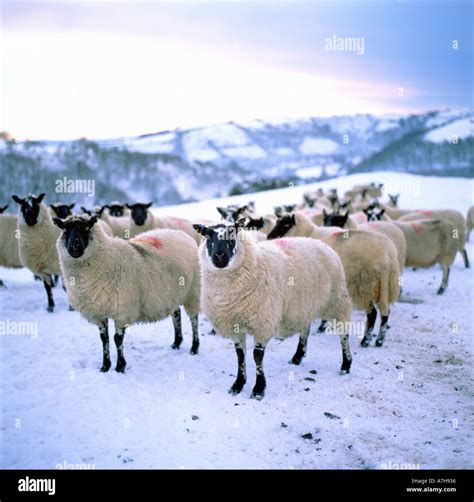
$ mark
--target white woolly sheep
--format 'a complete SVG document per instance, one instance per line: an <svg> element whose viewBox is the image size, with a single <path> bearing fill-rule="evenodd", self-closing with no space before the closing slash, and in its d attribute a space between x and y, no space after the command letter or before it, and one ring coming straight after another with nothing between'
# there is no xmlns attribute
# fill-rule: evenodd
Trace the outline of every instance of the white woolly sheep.
<svg viewBox="0 0 474 502"><path fill-rule="evenodd" d="M469 259L465 248L466 240L466 223L463 215L458 210L446 209L444 210L417 210L409 214L400 217L398 221L412 221L424 219L441 219L449 221L455 226L456 231L454 236L458 244L458 249L464 261L465 267L469 269Z"/></svg>
<svg viewBox="0 0 474 502"><path fill-rule="evenodd" d="M275 227L269 235L268 240L285 236L292 237L308 237L321 240L333 248L339 255L345 270L348 291L354 306L367 312L367 320L365 333L360 345L366 347L370 344L377 315L375 304L378 305L382 318L379 333L376 340L376 346L382 346L388 327L390 305L398 299L400 274L396 249L391 241L383 235L362 230L352 229L343 229L336 227L319 227L315 225L303 214L297 212L292 214L286 214L279 218ZM319 329L324 331L324 321Z"/></svg>
<svg viewBox="0 0 474 502"><path fill-rule="evenodd" d="M94 209L95 213L100 219L103 222L109 227L113 236L118 237L122 239L127 239L131 237L131 218L128 216L119 217L111 216L105 209L108 207L104 205L105 206L99 207ZM85 208L83 208L84 213L86 213Z"/></svg>
<svg viewBox="0 0 474 502"><path fill-rule="evenodd" d="M68 296L72 306L88 321L98 326L103 346L103 363L101 371L108 371L111 365L109 349L108 318L115 322L115 342L118 353L116 371L125 372L126 363L123 352L123 341L126 328L130 324L155 322L172 315L175 333L174 349L179 349L182 339L180 305L183 305L191 320L193 337L191 353L197 354L199 345L198 328L199 296L200 292L197 247L195 241L183 232L168 229L150 231L129 240L124 240L108 236L97 223L97 216L74 216L65 221L55 218L54 222L63 231L57 243L57 247Z"/></svg>
<svg viewBox="0 0 474 502"><path fill-rule="evenodd" d="M19 251L19 246L17 236L18 219L16 215L10 214L5 214L4 212L8 207L8 205L0 209L0 266L8 268L20 268L23 266L20 260ZM0 278L0 287L5 287L4 282Z"/></svg>
<svg viewBox="0 0 474 502"><path fill-rule="evenodd" d="M411 222L395 220L393 223L397 225L403 232L405 236L407 244L406 267L429 268L438 262L443 270L443 276L441 284L438 290L438 294L442 294L446 290L448 283L450 267L454 261L458 248L457 240L454 237L456 227L450 221L439 219L435 220L429 219L412 221Z"/></svg>
<svg viewBox="0 0 474 502"><path fill-rule="evenodd" d="M48 209L42 202L45 195L44 193L36 197L32 194L23 200L14 194L11 198L20 206L18 216L19 244L19 252L21 263L42 280L47 294L48 302L47 312L53 312L55 305L52 292L53 281L51 275L61 276L61 274L56 247L56 242L60 233L52 221Z"/></svg>
<svg viewBox="0 0 474 502"><path fill-rule="evenodd" d="M246 334L252 335L255 341L253 354L256 365L256 382L251 396L258 399L263 398L266 384L263 368L264 348L272 337L287 337L300 332L298 347L291 362L298 365L304 356L311 322L320 316L346 327L351 315L350 301L345 284L344 272L339 256L327 246L311 239L281 239L271 242L257 242L245 232L240 232L240 221L236 225L223 223L213 226L195 225L195 229L205 237L199 251L202 279L202 308L220 335L231 338L234 342L238 361L238 375L229 392L238 395L246 382L245 350ZM343 358L341 372L348 373L352 362L347 331L340 333Z"/></svg>

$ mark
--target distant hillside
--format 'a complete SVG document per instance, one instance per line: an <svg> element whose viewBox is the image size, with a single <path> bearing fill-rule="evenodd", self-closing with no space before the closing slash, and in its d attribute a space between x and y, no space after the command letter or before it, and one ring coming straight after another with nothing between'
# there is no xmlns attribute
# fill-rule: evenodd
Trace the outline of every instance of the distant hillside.
<svg viewBox="0 0 474 502"><path fill-rule="evenodd" d="M287 180L297 183L322 180L350 173L387 170L421 174L460 176L474 176L474 114L472 110L436 111L419 115L383 116L362 115L294 120L235 122L191 129L160 132L137 137L92 141L84 139L66 142L45 141L31 142L16 142L10 138L0 140L0 166L3 182L0 188L0 202L8 201L11 194L45 191L49 200L75 201L88 205L114 199L129 200L153 200L158 205L198 200L259 189L279 186ZM56 180L63 179L91 179L95 181L95 195L91 198L84 194L56 194Z"/></svg>

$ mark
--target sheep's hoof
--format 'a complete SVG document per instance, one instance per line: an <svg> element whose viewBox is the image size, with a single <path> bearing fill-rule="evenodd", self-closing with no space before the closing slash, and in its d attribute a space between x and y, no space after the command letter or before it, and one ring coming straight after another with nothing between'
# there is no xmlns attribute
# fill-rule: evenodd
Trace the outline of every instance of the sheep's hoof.
<svg viewBox="0 0 474 502"><path fill-rule="evenodd" d="M181 342L179 343L174 342L171 346L172 349L175 350L179 350Z"/></svg>
<svg viewBox="0 0 474 502"><path fill-rule="evenodd" d="M363 347L368 347L370 343L371 339L369 338L364 337L361 341L360 344Z"/></svg>
<svg viewBox="0 0 474 502"><path fill-rule="evenodd" d="M108 372L111 366L111 362L109 361L105 361L100 369L101 372Z"/></svg>
<svg viewBox="0 0 474 502"><path fill-rule="evenodd" d="M375 346L380 347L383 345L384 341L384 339L376 339L375 344Z"/></svg>
<svg viewBox="0 0 474 502"><path fill-rule="evenodd" d="M6 289L7 287L1 279L0 281L0 288L4 288Z"/></svg>
<svg viewBox="0 0 474 502"><path fill-rule="evenodd" d="M303 358L296 355L295 354L289 362L289 364L300 365Z"/></svg>
<svg viewBox="0 0 474 502"><path fill-rule="evenodd" d="M124 359L122 360L118 360L117 363L115 370L116 372L123 373L125 372L126 365L126 361Z"/></svg>
<svg viewBox="0 0 474 502"><path fill-rule="evenodd" d="M54 306L48 306L46 310L48 311L46 312L53 313L54 311Z"/></svg>
<svg viewBox="0 0 474 502"><path fill-rule="evenodd" d="M445 289L444 287L440 287L437 292L438 295L440 295L444 293Z"/></svg>
<svg viewBox="0 0 474 502"><path fill-rule="evenodd" d="M69 305L68 310L71 311L75 311L75 308L71 305Z"/></svg>
<svg viewBox="0 0 474 502"><path fill-rule="evenodd" d="M344 358L341 366L340 373L342 375L349 374L352 362L352 359L348 359Z"/></svg>
<svg viewBox="0 0 474 502"><path fill-rule="evenodd" d="M193 345L190 350L190 354L192 355L196 355L198 354L199 344L195 345Z"/></svg>
<svg viewBox="0 0 474 502"><path fill-rule="evenodd" d="M242 390L245 383L245 382L241 383L234 383L230 389L229 388L228 393L232 395L236 395L240 394Z"/></svg>
<svg viewBox="0 0 474 502"><path fill-rule="evenodd" d="M262 400L264 396L264 390L258 391L254 389L250 397L253 399L260 400Z"/></svg>

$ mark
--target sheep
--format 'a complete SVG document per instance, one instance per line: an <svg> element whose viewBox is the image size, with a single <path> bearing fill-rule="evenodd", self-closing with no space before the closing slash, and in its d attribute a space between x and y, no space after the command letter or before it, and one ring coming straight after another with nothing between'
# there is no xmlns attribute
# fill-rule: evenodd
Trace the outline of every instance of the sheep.
<svg viewBox="0 0 474 502"><path fill-rule="evenodd" d="M16 215L10 214L3 214L8 207L7 205L0 209L0 266L10 268L20 268L23 266L20 260L17 232L18 219ZM6 287L3 281L0 278L0 287Z"/></svg>
<svg viewBox="0 0 474 502"><path fill-rule="evenodd" d="M56 216L62 219L66 219L67 217L72 215L72 209L74 208L75 204L75 203L69 205L62 203L58 202L50 205L50 214L53 216L51 217Z"/></svg>
<svg viewBox="0 0 474 502"><path fill-rule="evenodd" d="M117 201L113 201L113 202L105 206L108 210L110 216L117 217L124 217L122 216L129 217L130 215L130 211L126 206L126 205Z"/></svg>
<svg viewBox="0 0 474 502"><path fill-rule="evenodd" d="M152 229L170 229L179 230L189 235L195 240L198 245L201 241L201 238L194 229L190 221L183 218L168 216L164 216L160 217L153 214L149 209L153 203L151 202L147 204L138 203L126 206L131 210L130 237L133 237L139 234Z"/></svg>
<svg viewBox="0 0 474 502"><path fill-rule="evenodd" d="M88 217L83 215L71 217L66 221L56 218L52 221L63 231L56 245L62 272L66 280L68 298L73 306L85 319L98 327L103 348L102 372L107 372L111 365L109 349L108 319L113 319L115 326L114 340L117 348L117 361L115 371L124 373L126 366L123 350L123 343L126 327L131 324L155 322L172 315L175 333L175 338L172 348L179 349L182 341L180 304L184 307L191 320L193 340L190 354L197 354L199 346L198 322L200 291L199 267L196 242L183 232L167 229L149 231L129 240L108 236L97 222L98 216Z"/></svg>
<svg viewBox="0 0 474 502"><path fill-rule="evenodd" d="M209 227L197 224L193 227L205 238L199 248L202 288L202 309L219 334L233 340L238 360L238 376L228 392L234 395L241 392L246 382L245 347L247 333L255 339L253 355L256 365L256 382L250 397L260 399L264 397L266 382L263 367L263 360L266 346L271 337L287 337L300 332L299 344L291 362L299 365L305 354L311 322L320 315L333 320L340 326L346 327L351 315L350 301L345 284L344 271L337 254L324 244L310 239L281 239L271 242L257 242L245 232L241 232L241 220L235 224L221 223ZM347 329L339 333L342 349L341 373L349 373L352 360Z"/></svg>
<svg viewBox="0 0 474 502"><path fill-rule="evenodd" d="M456 227L449 221L440 219L436 220L427 219L410 222L403 222L396 220L393 222L404 232L407 244L406 266L417 268L429 268L439 262L443 272L442 282L437 292L439 295L443 294L448 285L450 267L454 261L458 248L456 240L453 236Z"/></svg>
<svg viewBox="0 0 474 502"><path fill-rule="evenodd" d="M466 240L469 241L469 237L471 232L474 227L474 206L471 206L468 211L466 219L466 227L467 229Z"/></svg>
<svg viewBox="0 0 474 502"><path fill-rule="evenodd" d="M398 299L400 274L397 252L392 242L383 235L358 229L343 229L336 227L317 227L302 213L297 212L292 214L286 214L280 217L272 232L268 235L268 239L273 239L285 236L292 237L308 237L321 240L333 248L339 255L345 270L349 294L355 307L364 310L367 314L367 319L364 337L361 341L361 346L366 347L370 344L377 315L377 311L374 304L378 305L381 315L381 326L375 343L377 347L383 345L388 325L390 305ZM324 318L319 330L324 331L326 322Z"/></svg>
<svg viewBox="0 0 474 502"><path fill-rule="evenodd" d="M455 237L458 243L458 249L464 261L465 269L470 267L468 255L465 248L466 240L466 223L463 215L458 211L450 209L446 209L444 210L418 210L400 217L398 221L413 221L423 219L443 219L449 221L454 225L456 230Z"/></svg>
<svg viewBox="0 0 474 502"><path fill-rule="evenodd" d="M111 232L113 236L118 237L124 239L128 239L132 236L131 233L131 222L130 217L122 216L124 217L117 217L111 216L105 209L108 207L104 205L105 206L99 207L94 209L95 214L100 218L100 220L110 228L110 232L105 229L106 233L110 233ZM83 208L84 214L88 214L88 211Z"/></svg>
<svg viewBox="0 0 474 502"><path fill-rule="evenodd" d="M18 216L19 252L21 263L42 279L47 295L48 303L47 312L53 312L55 305L52 290L53 283L51 275L61 276L61 272L56 247L56 242L60 233L53 223L49 212L43 201L46 194L42 193L37 197L30 195L24 199L12 194L12 199L20 206Z"/></svg>

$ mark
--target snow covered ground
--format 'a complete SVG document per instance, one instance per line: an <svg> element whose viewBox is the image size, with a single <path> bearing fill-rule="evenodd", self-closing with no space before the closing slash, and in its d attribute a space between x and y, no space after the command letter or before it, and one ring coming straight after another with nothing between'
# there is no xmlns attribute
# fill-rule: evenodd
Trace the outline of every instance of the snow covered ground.
<svg viewBox="0 0 474 502"><path fill-rule="evenodd" d="M66 296L60 288L54 289L57 305L55 314L45 312L46 298L41 284L27 270L0 270L8 289L0 290L0 319L12 326L19 321L32 321L31 335L0 335L1 420L0 431L0 468L59 468L78 464L84 468L398 468L473 468L473 388L472 366L473 304L473 269L465 270L459 256L452 269L449 288L442 297L435 295L442 276L438 267L427 270L406 270L402 300L394 305L386 344L381 348L360 349L357 338L350 340L354 358L351 375L339 376L340 351L338 338L330 334L316 334L314 325L307 356L300 367L287 364L297 345L297 338L270 342L265 358L268 389L262 402L248 399L255 378L251 350L247 350L249 381L238 398L226 393L235 376L236 363L233 344L210 333L211 327L202 315L200 355L190 356L191 329L187 318L184 323L184 341L180 352L172 351L172 320L130 328L125 338L126 374L100 373L101 345L97 329L85 322L78 312L68 312ZM472 201L472 180L415 177L380 173L331 180L315 186L338 186L341 191L365 179L405 183L405 188L421 183L422 195L401 195L400 204L409 207L455 207L465 212ZM297 200L306 187L254 194L260 211L270 210L273 205ZM160 210L190 217L214 217L215 201ZM469 244L468 253L474 262L474 246ZM352 319L362 321L363 313L355 312Z"/></svg>

